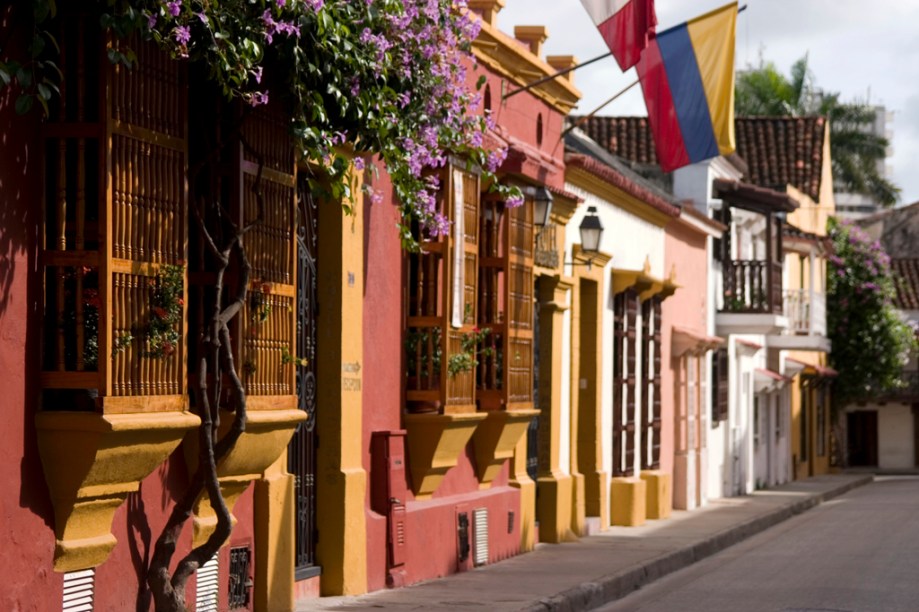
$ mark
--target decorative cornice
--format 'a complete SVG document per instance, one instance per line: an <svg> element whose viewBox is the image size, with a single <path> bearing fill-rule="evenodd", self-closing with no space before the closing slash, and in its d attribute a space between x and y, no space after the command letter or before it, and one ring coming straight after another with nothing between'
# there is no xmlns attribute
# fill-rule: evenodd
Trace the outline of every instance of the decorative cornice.
<svg viewBox="0 0 919 612"><path fill-rule="evenodd" d="M609 202L613 205L637 216L659 227L663 227L679 214L679 208L668 203L649 192L637 194L624 183L618 184L611 182L613 175L618 176L611 168L607 173L598 171L606 167L601 164L589 165L585 156L569 156L566 172L566 179L572 183Z"/></svg>
<svg viewBox="0 0 919 612"><path fill-rule="evenodd" d="M502 32L486 20L482 20L480 33L473 43L472 48L474 54L481 63L496 73L504 77L512 84L521 87L541 78L553 75L557 72L553 67L524 47L515 39ZM577 104L581 97L581 93L568 79L556 78L531 88L530 92L566 116Z"/></svg>

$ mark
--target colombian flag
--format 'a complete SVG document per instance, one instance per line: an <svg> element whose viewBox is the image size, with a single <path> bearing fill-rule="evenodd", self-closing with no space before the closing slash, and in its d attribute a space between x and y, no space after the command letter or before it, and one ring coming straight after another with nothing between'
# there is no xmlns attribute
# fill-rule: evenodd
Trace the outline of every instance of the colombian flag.
<svg viewBox="0 0 919 612"><path fill-rule="evenodd" d="M738 7L736 2L657 34L643 52L637 67L659 162L665 172L720 155L727 155L735 151L734 118L734 64L735 30Z"/></svg>

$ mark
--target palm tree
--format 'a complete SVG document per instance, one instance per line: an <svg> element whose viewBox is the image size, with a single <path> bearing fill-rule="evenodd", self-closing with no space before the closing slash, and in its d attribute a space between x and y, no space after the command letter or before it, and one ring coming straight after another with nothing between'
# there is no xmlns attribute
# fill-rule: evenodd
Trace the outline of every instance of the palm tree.
<svg viewBox="0 0 919 612"><path fill-rule="evenodd" d="M883 206L892 206L899 198L900 188L881 175L877 166L886 158L888 142L885 137L875 134L870 130L876 119L875 109L861 102L843 103L838 92L826 92L815 87L806 55L795 62L788 77L780 73L772 62L761 62L759 67L738 73L735 88L735 111L738 116L795 116L818 115L827 117L831 125L830 142L834 181L838 190L868 195Z"/></svg>

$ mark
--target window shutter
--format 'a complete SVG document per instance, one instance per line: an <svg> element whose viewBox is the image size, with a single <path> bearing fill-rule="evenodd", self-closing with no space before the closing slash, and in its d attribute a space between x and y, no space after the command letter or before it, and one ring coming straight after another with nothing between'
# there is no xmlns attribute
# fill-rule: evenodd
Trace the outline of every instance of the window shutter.
<svg viewBox="0 0 919 612"><path fill-rule="evenodd" d="M627 398L625 404L625 457L624 470L627 475L632 475L634 471L636 446L635 441L637 402L636 403L637 335L639 296L633 288L625 291L626 327L626 382Z"/></svg>
<svg viewBox="0 0 919 612"><path fill-rule="evenodd" d="M251 266L249 291L245 308L236 321L239 330L233 337L241 364L242 378L254 409L263 401L271 402L273 398L296 395L294 357L296 350L296 226L296 168L286 115L280 103L270 103L256 109L242 124L242 135L251 150L239 142L234 151L238 179L233 181L232 210L240 227L252 222L259 216L257 186L263 200L262 220L245 237L246 254ZM262 163L260 184L255 183Z"/></svg>
<svg viewBox="0 0 919 612"><path fill-rule="evenodd" d="M535 234L533 220L533 202L529 198L519 207L507 208L498 197L484 199L480 224L482 236L479 273L481 286L479 318L479 327L491 329L486 346L492 353L481 358L477 378L480 408L527 409L533 406L533 382L534 296L533 261Z"/></svg>
<svg viewBox="0 0 919 612"><path fill-rule="evenodd" d="M729 372L728 353L726 348L721 348L714 352L712 368L712 421L713 425L728 418L729 410L728 398L729 390Z"/></svg>
<svg viewBox="0 0 919 612"><path fill-rule="evenodd" d="M627 349L626 340L626 328L628 324L626 316L626 293L619 293L614 296L614 339L613 362L613 453L612 470L613 476L625 476L624 453L625 419L624 413L627 395L625 364L624 353Z"/></svg>
<svg viewBox="0 0 919 612"><path fill-rule="evenodd" d="M185 117L186 83L184 70L153 44L136 39L127 42L139 58L133 70L110 64L101 51L106 41L95 16L72 13L62 12L60 67L63 74L61 93L44 128L46 165L45 215L41 259L44 274L45 327L42 383L45 409L67 408L121 413L183 408L185 388L185 307L174 325L178 340L160 344L157 356L148 355L153 349L144 331L153 317L163 316L151 303L159 275L168 266L182 266L180 296L185 299L187 126Z"/></svg>
<svg viewBox="0 0 919 612"><path fill-rule="evenodd" d="M477 274L480 239L478 219L480 185L478 175L450 166L440 174L441 187L437 203L438 208L448 219L455 220L462 213L462 222L454 225L450 235L433 238L423 236L419 227L413 228L420 247L419 252L406 254L405 259L407 283L404 296L405 320L405 368L406 400L409 411L471 412L475 410L475 370L461 371L450 377L448 371L450 357L462 351L463 336L473 331L476 319ZM455 201L458 196L462 196L462 204ZM455 278L460 269L463 277Z"/></svg>

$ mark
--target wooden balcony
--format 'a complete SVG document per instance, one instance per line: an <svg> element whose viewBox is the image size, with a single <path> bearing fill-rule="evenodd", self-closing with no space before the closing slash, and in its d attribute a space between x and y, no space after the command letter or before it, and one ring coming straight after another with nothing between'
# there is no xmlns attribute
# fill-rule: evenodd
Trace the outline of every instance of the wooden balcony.
<svg viewBox="0 0 919 612"><path fill-rule="evenodd" d="M724 297L721 312L783 315L782 263L762 260L731 260L724 263L723 275Z"/></svg>

